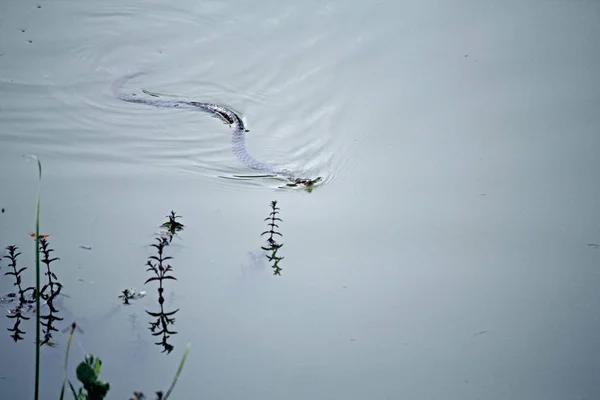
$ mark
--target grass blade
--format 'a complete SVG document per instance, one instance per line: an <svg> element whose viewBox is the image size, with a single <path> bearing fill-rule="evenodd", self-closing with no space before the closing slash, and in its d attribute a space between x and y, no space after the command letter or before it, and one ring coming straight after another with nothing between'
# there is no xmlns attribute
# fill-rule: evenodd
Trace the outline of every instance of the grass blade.
<svg viewBox="0 0 600 400"><path fill-rule="evenodd" d="M164 397L163 400L167 400L175 386L176 383L182 371L185 362L187 357L190 350L191 345L188 343L185 350L183 355L176 373L174 377L171 385Z"/></svg>
<svg viewBox="0 0 600 400"><path fill-rule="evenodd" d="M40 263L39 240L39 225L40 203L41 190L42 168L41 163L35 155L25 155L24 157L33 159L37 162L38 168L38 186L36 202L35 225L35 253L36 257L35 280L36 294L35 298L36 304L35 316L36 322L36 338L35 342L36 346L35 357L35 375L34 400L39 400L39 383L40 361L40 295L39 297L40 289Z"/></svg>
<svg viewBox="0 0 600 400"><path fill-rule="evenodd" d="M68 361L69 353L73 335L74 333L74 329L71 329L71 331L68 337L65 354L64 375L63 381L62 385L59 400L63 400L64 396L64 393L67 380L68 368ZM72 387L71 383L69 382L70 386Z"/></svg>

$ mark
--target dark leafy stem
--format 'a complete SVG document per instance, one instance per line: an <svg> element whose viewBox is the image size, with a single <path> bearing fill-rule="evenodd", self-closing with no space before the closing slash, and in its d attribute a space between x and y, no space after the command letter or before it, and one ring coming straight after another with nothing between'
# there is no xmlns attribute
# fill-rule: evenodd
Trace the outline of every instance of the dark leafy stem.
<svg viewBox="0 0 600 400"><path fill-rule="evenodd" d="M153 336L162 336L160 341L154 343L163 347L163 352L170 353L175 347L168 342L168 339L173 335L177 334L177 332L169 329L169 325L174 325L176 319L170 317L174 315L180 310L178 309L171 312L165 312L162 303L160 307L160 312L156 313L146 311L149 316L156 318L154 322L150 321L150 330Z"/></svg>
<svg viewBox="0 0 600 400"><path fill-rule="evenodd" d="M172 211L167 222L163 223L161 227L168 229L168 234L169 240L166 240L164 236L155 237L156 243L151 245L156 251L156 255L149 256L146 265L146 271L155 274L146 280L145 284L152 282L158 282L158 286L157 290L158 294L159 312L151 312L146 310L146 313L154 319L149 322L149 328L153 336L159 336L162 338L156 344L163 347L163 352L170 353L175 347L168 342L169 337L178 333L172 329L175 323L175 319L173 316L180 310L166 312L164 308L164 281L169 280L178 280L172 275L173 269L169 262L174 258L165 254L165 249L169 246L172 239L175 234L183 229L183 224L175 220L180 217L173 211Z"/></svg>
<svg viewBox="0 0 600 400"><path fill-rule="evenodd" d="M44 273L47 279L47 283L41 288L40 295L44 300L48 307L48 313L40 317L42 326L44 327L44 337L40 344L41 345L46 344L51 346L52 333L57 331L53 324L57 321L61 321L64 320L56 315L59 311L54 305L54 301L60 293L63 287L61 283L57 281L57 276L52 272L50 267L52 262L59 260L58 257L51 258L51 254L54 250L49 247L47 236L42 236L40 239L40 251L43 256L41 262L46 266L46 270Z"/></svg>
<svg viewBox="0 0 600 400"><path fill-rule="evenodd" d="M28 318L22 315L22 309L35 303L35 314L36 328L34 400L39 400L40 364L40 343L52 345L50 341L52 332L57 331L52 325L55 321L63 320L51 314L59 312L54 307L53 302L60 293L63 287L51 269L51 264L60 259L51 255L54 250L49 247L47 236L41 236L39 227L42 167L38 158L34 156L25 156L36 160L38 167L38 185L35 218L35 231L32 235L35 242L35 287L23 288L22 274L27 268L18 266L18 258L21 254L16 246L7 246L8 254L1 258L8 260L10 270L3 274L14 278L17 291L1 297L2 302L18 301L19 305L14 309L9 310L8 317L18 319L12 331L16 340L22 339L25 332L19 329L20 321ZM173 350L173 346L166 343L166 339L177 333L168 327L176 322L174 316L178 311L164 312L163 280L177 280L171 273L172 267L166 262L172 258L164 255L164 247L168 246L174 235L183 229L183 225L175 220L179 217L172 211L170 218L163 226L169 230L169 239L157 238L158 243L154 245L159 255L148 258L148 271L153 271L156 275L145 282L159 281L159 303L161 307L159 313L147 312L153 317L157 318L157 322L151 323L151 328L155 329L162 328L156 335L163 334L163 345L168 353ZM74 331L81 330L73 321L67 343L64 368L65 373L59 397L63 400L67 385L75 400L101 400L105 398L111 385L98 379L102 362L89 353L77 367L76 376L83 386L77 390L67 376L68 357ZM181 360L180 364L172 383L165 395L161 392L156 392L158 400L167 400L173 390L181 372L189 351L189 344ZM122 293L125 300L143 297L142 292L136 293L127 290ZM49 306L50 312L49 316L40 316L40 298ZM40 281L40 267L42 263L46 266L44 274L47 278L47 282L42 288ZM46 328L44 342L40 340L42 324ZM135 399L145 398L142 392L135 392Z"/></svg>
<svg viewBox="0 0 600 400"><path fill-rule="evenodd" d="M260 247L264 250L271 253L266 255L267 259L272 263L273 273L275 275L281 275L282 270L278 263L285 257L279 257L277 253L283 244L278 243L275 239L276 236L283 237L280 232L276 231L279 227L278 222L283 222L278 216L280 210L277 206L277 201L272 201L270 205L271 207L271 211L268 217L264 219L268 222L269 229L261 234L261 236L268 235L266 247Z"/></svg>
<svg viewBox="0 0 600 400"><path fill-rule="evenodd" d="M8 268L12 268L12 271L8 271L3 275L9 276L13 276L15 279L14 287L16 285L19 296L18 302L22 305L26 303L25 294L29 291L35 292L35 288L31 287L24 289L22 287L22 282L21 273L25 271L28 268L24 267L19 268L17 262L18 256L22 254L19 252L17 246L12 245L7 247L6 249L8 252L7 256L2 257L9 260Z"/></svg>
<svg viewBox="0 0 600 400"><path fill-rule="evenodd" d="M22 284L22 279L21 274L28 268L24 267L18 268L18 258L21 254L18 250L17 246L11 245L6 248L8 254L3 257L9 261L8 267L13 269L5 273L6 276L13 276L15 280L14 286L17 286L17 291L18 299L15 299L17 304L14 308L12 308L6 316L10 319L15 319L15 322L12 328L6 328L11 333L11 338L16 342L24 339L24 335L26 332L20 329L21 321L30 319L22 312L26 309L31 308L36 291L34 287L30 287L23 289ZM33 292L31 297L26 296L28 292Z"/></svg>
<svg viewBox="0 0 600 400"><path fill-rule="evenodd" d="M146 271L150 271L154 272L156 276L148 279L145 284L149 282L159 280L162 288L162 280L167 279L171 279L176 280L176 278L172 276L166 274L172 271L173 269L171 265L165 263L165 262L174 258L170 256L164 256L164 251L167 245L162 239L157 237L157 243L150 245L157 250L158 256L150 256L146 264L147 268Z"/></svg>
<svg viewBox="0 0 600 400"><path fill-rule="evenodd" d="M177 215L174 211L170 211L172 212L167 216L168 220L161 225L161 227L167 230L167 235L169 239L169 242L171 242L174 236L179 232L183 230L184 225L176 220L182 217Z"/></svg>

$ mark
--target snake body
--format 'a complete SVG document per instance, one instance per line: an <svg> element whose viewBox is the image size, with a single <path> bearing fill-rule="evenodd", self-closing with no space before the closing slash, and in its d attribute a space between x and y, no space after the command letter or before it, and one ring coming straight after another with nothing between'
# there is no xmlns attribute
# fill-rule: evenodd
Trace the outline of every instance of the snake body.
<svg viewBox="0 0 600 400"><path fill-rule="evenodd" d="M303 186L310 187L321 180L321 178L310 179L308 178L298 178L286 170L277 168L257 160L247 152L245 142L245 137L247 130L243 120L236 112L226 106L210 103L191 101L170 100L162 99L156 95L144 96L140 96L124 92L123 87L127 81L142 74L138 73L136 74L128 75L116 81L112 87L114 95L119 99L127 102L147 105L160 108L174 108L181 109L200 110L220 119L228 125L232 131L232 151L243 164L252 169L269 175L282 177L289 181L287 186Z"/></svg>

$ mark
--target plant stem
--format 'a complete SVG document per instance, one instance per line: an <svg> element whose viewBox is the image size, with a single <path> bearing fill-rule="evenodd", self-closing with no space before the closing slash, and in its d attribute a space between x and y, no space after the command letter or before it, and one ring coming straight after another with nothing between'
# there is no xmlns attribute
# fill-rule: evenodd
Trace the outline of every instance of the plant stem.
<svg viewBox="0 0 600 400"><path fill-rule="evenodd" d="M67 375L68 361L69 353L73 336L75 328L72 328L69 334L67 342L65 355L64 376L60 394L59 400L63 400L64 396L65 387L67 380Z"/></svg>
<svg viewBox="0 0 600 400"><path fill-rule="evenodd" d="M35 253L36 257L35 280L35 284L36 290L35 295L36 311L35 309L36 325L36 338L35 342L36 346L35 357L35 375L34 400L39 400L39 383L40 361L40 263L39 240L39 225L40 203L41 189L42 167L38 158L33 155L27 155L26 157L36 160L38 167L38 187L36 203L35 224Z"/></svg>
<svg viewBox="0 0 600 400"><path fill-rule="evenodd" d="M191 344L188 343L185 350L181 360L178 368L174 377L171 385L164 397L163 400L167 400L175 386L176 383L181 373L186 359L190 350Z"/></svg>

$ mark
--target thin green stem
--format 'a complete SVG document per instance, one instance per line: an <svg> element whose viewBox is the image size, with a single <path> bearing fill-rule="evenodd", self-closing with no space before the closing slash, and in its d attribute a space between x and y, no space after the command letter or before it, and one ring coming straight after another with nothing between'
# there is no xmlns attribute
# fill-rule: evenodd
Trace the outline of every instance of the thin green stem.
<svg viewBox="0 0 600 400"><path fill-rule="evenodd" d="M36 294L35 299L36 305L35 309L36 329L36 338L35 342L36 346L35 357L35 375L34 400L39 400L39 383L40 361L40 279L40 263L39 240L39 223L40 205L41 189L42 167L38 158L33 155L26 155L25 157L34 159L37 163L38 167L38 186L36 203L35 224L35 253L36 257L35 280Z"/></svg>
<svg viewBox="0 0 600 400"><path fill-rule="evenodd" d="M176 373L174 377L171 385L164 397L163 400L167 400L175 386L176 383L182 371L185 362L187 357L190 350L191 344L188 343L185 350L183 355Z"/></svg>
<svg viewBox="0 0 600 400"><path fill-rule="evenodd" d="M36 266L35 284L36 286L36 338L35 342L36 344L35 361L35 392L34 399L38 400L39 396L39 382L40 360L40 283L40 269L39 234L39 223L40 189L38 186L38 193L36 205L36 228L35 235L36 233L35 242Z"/></svg>
<svg viewBox="0 0 600 400"><path fill-rule="evenodd" d="M66 346L65 359L64 372L64 376L62 385L59 400L63 400L64 396L65 387L66 387L67 378L68 370L67 372L68 366L68 359L72 340L74 332L74 329L71 329L71 331L68 337L67 345Z"/></svg>

